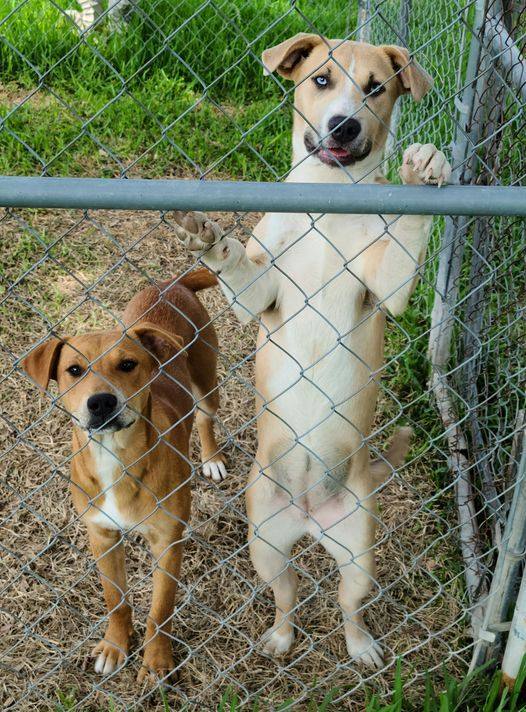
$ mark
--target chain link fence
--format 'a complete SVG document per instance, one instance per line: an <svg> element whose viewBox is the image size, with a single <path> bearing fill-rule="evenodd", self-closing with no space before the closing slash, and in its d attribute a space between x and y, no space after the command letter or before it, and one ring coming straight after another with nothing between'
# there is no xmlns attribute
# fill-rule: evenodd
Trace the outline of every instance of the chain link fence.
<svg viewBox="0 0 526 712"><path fill-rule="evenodd" d="M419 283L403 315L386 315L385 363L364 366L380 387L372 433L359 432L359 442L382 460L386 442L401 424L414 430L408 458L355 505L360 509L377 496L373 552L377 566L360 609L371 633L385 651L380 670L367 669L348 654L338 596L339 564L316 539L301 537L287 561L298 577L298 601L293 605L295 642L283 658L264 653L264 636L274 620L273 576L266 583L255 573L246 540L257 536L244 502L251 468L257 481L287 470L290 447L302 448L320 468L320 483L356 455L356 449L337 455L312 444L327 415L316 415L314 394L298 406L307 423L265 463L257 460L256 417L273 410L255 386L254 364L262 347L260 312L242 327L218 288L198 293L218 335L218 389L222 402L213 422L227 460L228 478L220 484L204 476L195 435L189 453L192 505L170 634L176 674L153 685L137 685L154 571L160 569L136 525L119 533L126 546L129 594L136 631L125 668L100 675L88 655L104 634L109 616L82 519L70 500L71 416L61 407L55 385L44 396L22 368L22 359L46 339L122 327L122 312L134 293L149 285L159 289L159 300L169 304L161 281L190 273L198 262L179 242L177 221L168 206L161 212L143 210L7 208L0 220L1 429L0 696L4 709L216 709L228 689L246 709L306 708L312 702L361 711L372 693L386 699L392 689L397 658L401 657L406 697L419 707L428 671L439 686L445 668L458 677L486 661L499 658L507 638L525 547L524 500L524 217L499 215L435 217ZM0 173L7 175L282 181L290 171L292 113L298 113L291 84L275 74L264 78L261 52L298 32L405 47L434 78L434 89L418 104L403 96L395 109L380 170L395 183L404 148L413 143L434 143L451 158L454 184L481 186L520 186L524 181L524 140L526 7L521 3L394 0L361 3L305 2L123 0L119 3L0 0ZM321 291L354 267L333 243L329 214L317 214L305 203L294 249L307 250L314 240L324 241L335 265ZM325 350L300 365L301 377L317 388L314 368L348 337L313 295L307 293L296 314L316 312L319 331L333 327ZM210 213L228 235L246 244L262 215L241 211L233 199L230 211ZM370 243L397 236L400 216L376 217ZM279 343L279 328L264 323L262 340ZM381 303L369 305L369 320L387 311ZM329 414L338 408L334 393L326 393ZM305 492L293 494L284 486L297 509ZM195 412L203 412L203 393L196 395ZM295 382L283 382L280 395L294 389ZM437 214L445 190L436 190ZM233 299L243 303L246 286Z"/></svg>

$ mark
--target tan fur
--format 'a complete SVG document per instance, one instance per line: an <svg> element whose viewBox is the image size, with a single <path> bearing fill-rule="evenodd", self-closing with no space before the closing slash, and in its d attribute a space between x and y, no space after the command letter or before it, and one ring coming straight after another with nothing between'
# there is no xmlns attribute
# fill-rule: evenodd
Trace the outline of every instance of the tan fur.
<svg viewBox="0 0 526 712"><path fill-rule="evenodd" d="M428 92L432 85L432 79L415 60L411 60L407 49L393 45L375 46L366 43L324 39L316 35L300 34L263 53L262 60L270 72L277 71L284 77L293 81L296 86L295 95L294 132L299 133L307 127L320 128L322 114L333 97L338 96L349 82L349 67L354 66L350 98L360 108L353 113L354 117L361 120L364 126L363 135L372 141L375 148L382 147L385 142L394 102L401 94L410 92L417 102ZM379 97L371 96L365 99L365 91L371 75L387 89ZM331 88L320 92L311 78L319 74L330 74Z"/></svg>
<svg viewBox="0 0 526 712"><path fill-rule="evenodd" d="M25 370L45 390L51 377L58 381L61 405L71 414L80 413L89 396L103 392L122 393L135 423L110 435L91 435L76 425L73 429L72 446L71 492L75 507L87 526L92 552L100 573L108 614L108 626L104 638L93 650L97 672L111 672L125 661L132 631L131 609L127 600L122 528L111 517L118 516L128 529L139 531L149 542L153 557L153 595L144 644L144 659L138 680L168 674L174 667L169 636L180 568L185 526L190 514L190 484L189 443L194 413L193 389L197 389L203 397L198 424L204 457L222 460L212 427L212 418L218 407L216 372L217 338L207 313L190 288L199 289L217 283L215 276L202 272L184 278L183 283L147 288L135 296L128 305L123 316L127 331L112 330L47 341L32 352L24 361ZM110 488L102 481L98 468L101 462L111 464L107 470L114 476ZM125 359L137 361L137 365L129 374L119 370L119 364ZM82 377L76 378L66 371L73 363L87 369ZM158 370L159 362L164 364L162 374ZM113 456L106 451L111 445Z"/></svg>
<svg viewBox="0 0 526 712"><path fill-rule="evenodd" d="M381 648L368 631L363 618L363 599L376 583L374 555L377 486L402 461L408 446L408 432L401 431L381 460L370 463L368 444L373 428L379 381L383 363L385 311L397 316L405 309L418 277L418 267L424 259L431 221L425 216L265 214L246 246L226 235L203 214L176 217L178 235L187 248L220 276L222 289L243 324L256 316L260 321L255 364L258 423L258 447L246 490L251 558L260 576L272 587L276 604L274 623L264 636L266 652L284 655L293 643L297 580L291 560L292 547L305 533L316 539L335 558L341 573L339 596L349 657L371 667L382 667ZM403 48L348 42L301 34L265 51L262 58L268 72L276 71L295 83L292 168L286 181L305 183L385 183L380 168L392 110L398 97L407 92L417 101L431 88L431 79ZM405 151L400 174L404 183L445 183L451 171L443 153L430 144L414 144ZM356 128L346 137L332 135L345 123Z"/></svg>

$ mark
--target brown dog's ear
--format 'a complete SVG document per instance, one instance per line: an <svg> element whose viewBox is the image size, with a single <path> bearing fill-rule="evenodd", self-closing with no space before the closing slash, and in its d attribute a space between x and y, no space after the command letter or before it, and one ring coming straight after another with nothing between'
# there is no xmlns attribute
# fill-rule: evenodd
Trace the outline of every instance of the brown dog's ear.
<svg viewBox="0 0 526 712"><path fill-rule="evenodd" d="M323 42L323 38L314 34L300 33L271 48L266 49L262 54L262 60L264 67L264 74L268 75L276 71L282 76L287 79L291 79L293 72L298 66L310 53L314 47Z"/></svg>
<svg viewBox="0 0 526 712"><path fill-rule="evenodd" d="M38 385L43 391L47 390L50 379L57 380L57 374L56 369L61 350L65 342L55 337L47 340L38 346L29 353L22 362L22 367L26 372Z"/></svg>
<svg viewBox="0 0 526 712"><path fill-rule="evenodd" d="M421 66L417 61L411 58L407 49L394 45L386 45L382 47L388 56L394 69L397 73L397 77L401 86L401 93L411 93L412 97L415 101L420 101L429 91L433 85L433 81L431 77Z"/></svg>
<svg viewBox="0 0 526 712"><path fill-rule="evenodd" d="M154 355L161 364L172 358L174 350L179 352L184 346L184 341L182 337L167 331L150 322L144 321L131 328L127 333L130 338L138 340L150 354Z"/></svg>

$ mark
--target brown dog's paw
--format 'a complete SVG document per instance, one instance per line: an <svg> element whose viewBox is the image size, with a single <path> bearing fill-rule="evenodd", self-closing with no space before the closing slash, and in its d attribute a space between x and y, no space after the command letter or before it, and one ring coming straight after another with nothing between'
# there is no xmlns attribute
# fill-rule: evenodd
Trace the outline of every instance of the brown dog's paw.
<svg viewBox="0 0 526 712"><path fill-rule="evenodd" d="M417 143L410 146L405 150L403 158L403 163L400 169L400 175L404 184L420 185L424 184L428 184L441 186L447 184L451 176L451 167L443 152L439 150L432 144L428 144L422 145Z"/></svg>
<svg viewBox="0 0 526 712"><path fill-rule="evenodd" d="M126 661L128 653L128 642L123 640L121 644L103 638L95 647L91 653L91 658L96 658L94 668L96 673L107 675L112 673L116 670L124 665Z"/></svg>
<svg viewBox="0 0 526 712"><path fill-rule="evenodd" d="M137 682L140 684L155 685L161 682L169 680L172 681L177 679L177 674L174 669L175 665L173 657L170 651L166 649L166 646L156 646L151 644L146 646L142 665L137 676Z"/></svg>
<svg viewBox="0 0 526 712"><path fill-rule="evenodd" d="M227 472L225 463L226 459L222 454L218 454L209 458L203 462L203 475L217 483L224 481L227 477Z"/></svg>
<svg viewBox="0 0 526 712"><path fill-rule="evenodd" d="M208 219L208 216L204 213L195 211L186 213L181 211L174 211L173 217L177 225L175 229L177 236L185 246L188 249L192 252L202 252L208 249L221 240L223 234L222 230L218 224Z"/></svg>

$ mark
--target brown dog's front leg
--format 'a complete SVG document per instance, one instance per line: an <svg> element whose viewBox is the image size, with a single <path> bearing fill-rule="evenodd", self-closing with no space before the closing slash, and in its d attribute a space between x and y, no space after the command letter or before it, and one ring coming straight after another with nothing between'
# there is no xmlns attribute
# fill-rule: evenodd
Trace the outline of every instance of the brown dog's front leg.
<svg viewBox="0 0 526 712"><path fill-rule="evenodd" d="M177 528L169 538L147 535L154 559L153 586L153 592L152 603L147 622L144 646L143 664L138 674L138 683L148 680L153 683L168 676L174 670L174 664L170 634L175 603L175 597L181 565L183 526Z"/></svg>
<svg viewBox="0 0 526 712"><path fill-rule="evenodd" d="M88 526L88 531L91 549L99 572L104 592L104 596L108 612L108 624L104 637L93 650L91 656L96 657L95 671L104 674L110 674L124 663L128 653L130 640L133 630L132 625L131 608L126 597L126 575L121 532L103 529L99 527Z"/></svg>

